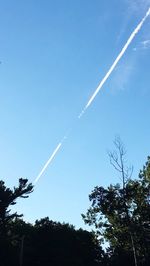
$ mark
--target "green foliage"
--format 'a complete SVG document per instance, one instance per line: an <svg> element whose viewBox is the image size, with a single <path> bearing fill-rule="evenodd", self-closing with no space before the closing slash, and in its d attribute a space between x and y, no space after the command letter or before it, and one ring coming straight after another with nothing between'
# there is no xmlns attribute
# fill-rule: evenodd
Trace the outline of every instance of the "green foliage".
<svg viewBox="0 0 150 266"><path fill-rule="evenodd" d="M42 265L62 265L66 266L73 265L87 265L96 266L100 262L102 251L98 244L97 240L93 234L81 229L77 230L71 225L68 224L50 221L48 217L35 222L35 235L34 239L35 241L34 245L35 249L35 258L33 259L34 263L33 265L38 265L38 261Z"/></svg>
<svg viewBox="0 0 150 266"><path fill-rule="evenodd" d="M19 183L18 187L14 187L13 189L7 188L2 180L0 182L0 253L1 261L2 265L10 265L10 260L12 266L14 260L14 265L17 265L17 261L15 261L16 257L15 255L17 251L16 246L16 237L12 232L12 223L15 218L22 216L23 215L19 215L15 212L16 213L11 213L11 206L16 204L16 200L19 198L27 198L29 194L33 191L33 187L32 184L28 184L28 180L26 179L21 179L23 178L19 179Z"/></svg>
<svg viewBox="0 0 150 266"><path fill-rule="evenodd" d="M9 207L16 204L16 200L19 198L27 198L29 194L33 191L33 187L32 184L28 184L27 181L29 180L20 178L18 187L14 187L14 188L12 191L11 189L6 187L4 182L1 179L0 184L0 227L6 225L9 221L15 217L19 217L17 213L10 214L10 210Z"/></svg>
<svg viewBox="0 0 150 266"><path fill-rule="evenodd" d="M94 234L81 229L77 230L71 225L52 221L47 217L36 221L34 225L25 222L19 218L21 215L11 212L11 206L15 204L18 198L27 198L33 190L32 184L28 184L27 179L19 179L19 185L13 189L7 188L4 182L0 180L0 251L1 265L4 266L44 266L48 265L57 266L62 265L67 266L95 266L102 265L104 254Z"/></svg>
<svg viewBox="0 0 150 266"><path fill-rule="evenodd" d="M91 206L87 211L86 215L83 214L82 216L85 222L90 225L94 225L97 231L103 240L108 241L111 249L122 252L130 257L134 245L136 250L136 254L141 265L145 265L147 260L150 255L150 250L148 246L149 239L150 225L150 206L149 202L150 182L150 156L146 164L140 172L138 180L134 180L128 179L123 189L119 184L111 185L107 188L101 187L96 187L89 196L91 202Z"/></svg>
<svg viewBox="0 0 150 266"><path fill-rule="evenodd" d="M98 266L102 265L104 254L94 234L81 229L75 230L74 226L68 224L51 221L48 217L38 220L37 220L34 225L29 224L18 218L12 221L11 228L11 235L13 238L13 244L9 250L7 248L7 255L8 261L5 260L5 265L18 265L21 251L21 245L23 245L22 256L23 266L37 266L50 265L57 266L61 265L68 266L72 265L75 266Z"/></svg>
<svg viewBox="0 0 150 266"><path fill-rule="evenodd" d="M18 198L27 198L33 190L32 184L28 184L27 179L19 179L19 185L11 189L6 187L4 182L0 180L0 257L2 266L45 266L49 265L56 266L62 265L63 266L123 266L128 265L149 266L150 249L149 245L150 241L150 156L140 172L138 179L133 180L127 178L129 170L124 176L124 162L121 156L121 165L116 154L111 154L111 160L119 165L120 172L122 176L122 184L110 185L106 188L101 186L96 186L89 196L91 205L86 214L82 216L86 224L95 225L95 234L81 229L77 230L72 225L52 221L47 217L35 221L34 225L27 223L18 217L22 216L11 212L11 206L15 205ZM109 247L104 254L100 244L105 241L109 242ZM119 149L120 155L124 156L123 146L117 141Z"/></svg>

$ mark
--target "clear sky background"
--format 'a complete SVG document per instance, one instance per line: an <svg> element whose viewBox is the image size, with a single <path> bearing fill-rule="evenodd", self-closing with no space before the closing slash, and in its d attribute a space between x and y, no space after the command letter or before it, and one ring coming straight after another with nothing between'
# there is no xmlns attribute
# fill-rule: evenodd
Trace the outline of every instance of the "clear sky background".
<svg viewBox="0 0 150 266"><path fill-rule="evenodd" d="M32 222L43 217L48 216L53 220L72 223L77 227L85 227L80 214L85 213L89 205L88 195L96 185L106 186L111 183L119 182L118 175L109 163L107 151L113 149L113 141L116 135L120 136L126 147L128 162L134 166L133 177L137 177L139 170L143 166L150 151L149 141L150 137L150 41L150 16L146 21L140 31L131 44L112 74L82 118L77 121L77 117L119 53L133 30L144 16L150 4L150 0L55 0L28 0L24 1L16 0L0 0L0 137L0 178L4 180L8 186L12 187L17 184L19 177L28 178L31 183L35 179L50 156L68 129L73 128L54 159L36 185L35 189L29 199L20 199L15 207L18 212L23 213L25 220Z"/></svg>

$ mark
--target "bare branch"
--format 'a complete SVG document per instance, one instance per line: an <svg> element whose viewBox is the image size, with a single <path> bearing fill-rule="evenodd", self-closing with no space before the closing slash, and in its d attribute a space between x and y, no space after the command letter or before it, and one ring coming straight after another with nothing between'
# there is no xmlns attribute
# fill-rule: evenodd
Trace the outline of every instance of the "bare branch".
<svg viewBox="0 0 150 266"><path fill-rule="evenodd" d="M120 137L117 136L114 141L115 149L114 151L109 151L108 154L110 162L110 163L114 168L114 169L120 173L123 187L124 189L127 180L131 178L133 171L133 167L131 167L127 166L126 153L127 153L125 148L120 138Z"/></svg>

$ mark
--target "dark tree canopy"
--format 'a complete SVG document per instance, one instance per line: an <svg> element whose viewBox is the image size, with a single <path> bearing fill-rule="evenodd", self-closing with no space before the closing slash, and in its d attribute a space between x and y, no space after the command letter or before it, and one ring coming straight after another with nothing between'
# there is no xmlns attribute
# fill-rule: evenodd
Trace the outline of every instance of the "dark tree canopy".
<svg viewBox="0 0 150 266"><path fill-rule="evenodd" d="M86 215L82 215L85 222L90 225L94 225L97 231L103 240L108 241L110 245L111 250L115 251L115 254L120 254L120 257L126 257L126 260L130 259L130 265L135 265L136 262L138 266L139 265L146 265L148 262L150 254L149 242L150 240L150 205L149 201L150 183L150 156L145 165L141 171L140 170L139 178L134 180L128 179L122 188L121 184L111 185L107 188L101 187L96 186L89 196L91 202L91 206L87 211ZM134 252L134 257L133 254L133 250Z"/></svg>
<svg viewBox="0 0 150 266"><path fill-rule="evenodd" d="M5 266L11 265L16 266L16 265L31 266L48 266L46 265L58 266L62 265L63 266L104 266L103 262L104 258L104 253L99 245L98 241L93 233L81 229L75 230L74 226L68 224L51 221L48 217L39 220L37 220L34 225L25 222L19 218L13 219L11 226L11 232L12 242L11 246L7 246L7 258L3 259ZM21 262L19 265L19 261Z"/></svg>
<svg viewBox="0 0 150 266"><path fill-rule="evenodd" d="M6 225L9 220L19 216L21 216L16 213L10 214L10 208L11 206L16 204L16 200L19 198L27 198L29 194L33 191L33 186L32 184L28 184L28 181L29 180L20 178L18 187L15 187L12 189L6 187L4 182L1 179L0 184L0 226Z"/></svg>
<svg viewBox="0 0 150 266"><path fill-rule="evenodd" d="M29 183L27 179L19 179L19 185L11 189L6 187L4 182L0 180L0 266L7 266L74 266L124 266L128 265L133 266L148 266L150 255L150 156L148 159L137 179L131 179L130 170L124 164L124 150L123 146L116 142L119 152L119 156L115 153L110 154L111 163L118 168L122 179L121 184L114 185L110 184L107 188L100 186L95 187L89 196L91 205L86 214L81 215L86 223L95 227L95 231L89 232L85 230L81 229L76 230L74 226L66 223L55 222L46 217L35 221L35 224L31 224L24 221L20 218L23 215L11 211L11 207L16 204L19 198L27 198L33 190L33 185ZM101 243L109 242L109 246L105 252L102 248Z"/></svg>
<svg viewBox="0 0 150 266"><path fill-rule="evenodd" d="M91 233L81 229L75 230L74 226L64 223L54 222L47 217L36 221L34 225L27 223L20 218L21 215L16 213L11 213L11 206L16 204L18 198L27 198L33 190L32 184L28 184L27 179L19 179L19 185L11 189L6 187L4 182L0 180L0 253L1 263L0 265L5 266L46 266L50 265L55 266L71 266L95 266L102 265L104 254L94 233Z"/></svg>
<svg viewBox="0 0 150 266"><path fill-rule="evenodd" d="M16 204L17 199L20 198L27 198L32 191L33 191L33 187L32 184L28 184L28 180L20 178L18 186L11 189L6 187L4 182L1 179L0 184L0 256L2 265L9 265L10 261L12 260L11 265L12 265L13 259L14 256L14 260L16 259L15 254L16 251L14 243L15 243L15 237L12 233L12 221L18 217L23 216L16 213L11 213L11 206ZM17 260L16 262L15 260L14 265L17 265Z"/></svg>

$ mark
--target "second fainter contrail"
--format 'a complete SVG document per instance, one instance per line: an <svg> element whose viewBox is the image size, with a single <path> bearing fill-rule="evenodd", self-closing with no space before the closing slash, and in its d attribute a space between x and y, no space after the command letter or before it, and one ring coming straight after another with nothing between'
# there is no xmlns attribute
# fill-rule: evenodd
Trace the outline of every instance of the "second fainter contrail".
<svg viewBox="0 0 150 266"><path fill-rule="evenodd" d="M92 103L99 92L117 65L129 46L136 35L139 32L145 21L150 14L150 6L149 8L142 20L140 22L131 34L120 52L115 60L103 78L100 82L98 86L92 95L87 103L78 116L79 120L81 118L87 109ZM62 142L60 142L57 146L48 160L36 178L34 182L35 183L37 183L40 178L47 168L54 158L58 152L62 145L62 143L66 138L66 135L65 135Z"/></svg>

